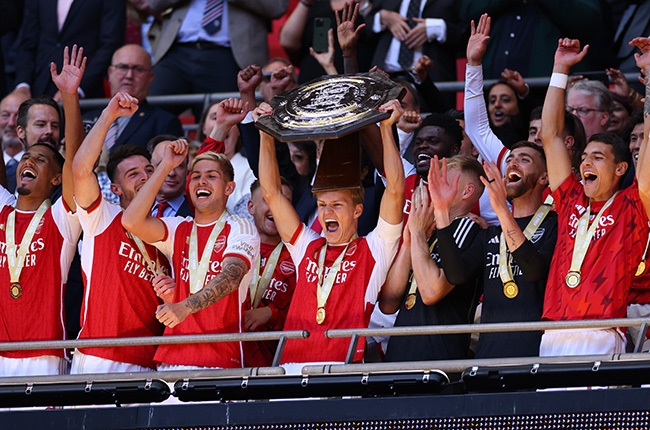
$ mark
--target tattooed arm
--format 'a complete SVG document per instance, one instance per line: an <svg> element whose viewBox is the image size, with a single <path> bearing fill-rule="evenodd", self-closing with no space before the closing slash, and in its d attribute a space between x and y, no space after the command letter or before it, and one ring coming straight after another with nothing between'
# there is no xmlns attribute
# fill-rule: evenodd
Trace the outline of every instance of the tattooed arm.
<svg viewBox="0 0 650 430"><path fill-rule="evenodd" d="M243 277L249 270L247 265L242 258L236 257L226 257L223 261L223 267L222 272L213 279L197 293L178 303L160 305L157 310L156 316L159 321L169 327L172 328L184 321L187 316L200 311L213 304L237 290Z"/></svg>

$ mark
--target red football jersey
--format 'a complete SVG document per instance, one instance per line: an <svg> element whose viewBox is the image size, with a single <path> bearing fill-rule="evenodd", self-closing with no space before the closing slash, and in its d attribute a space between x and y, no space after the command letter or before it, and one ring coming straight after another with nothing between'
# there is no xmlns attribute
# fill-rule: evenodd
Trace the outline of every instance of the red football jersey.
<svg viewBox="0 0 650 430"><path fill-rule="evenodd" d="M79 209L79 218L84 232L81 256L81 263L85 289L82 307L80 339L134 337L161 336L165 327L156 320L156 309L161 302L155 294L151 281L156 275L150 271L130 233L123 228L121 222L123 212L120 206L109 203L101 197L87 210ZM156 349L155 345L143 346L102 348L79 348L82 353L114 361L139 365L144 367L155 368L153 358ZM147 252L152 261L158 261L160 269L168 276L171 272L167 258L151 245L144 244Z"/></svg>
<svg viewBox="0 0 650 430"><path fill-rule="evenodd" d="M6 228L8 215L14 211L13 204L15 197L0 187L0 255L0 284L4 290L0 294L0 342L11 342L61 340L65 339L65 321L63 305L64 287L81 229L76 215L69 212L61 198L44 213L32 239L19 280L22 291L19 298L15 299L10 295L10 276L7 259ZM0 355L10 358L25 358L46 355L64 357L63 349L53 350L3 351ZM25 212L16 210L15 223L15 243L19 245L35 212Z"/></svg>
<svg viewBox="0 0 650 430"><path fill-rule="evenodd" d="M282 357L282 363L325 362L344 362L350 339L326 339L323 333L329 329L354 328L366 328L377 297L397 250L398 241L401 236L401 225L390 225L380 218L377 227L367 236L353 240L349 245L326 304L326 318L322 324L316 323L317 303L318 261L320 251L326 240L302 224L299 228L290 244L286 244L298 269L298 280L285 325L284 330L309 330L310 338L288 341ZM325 261L324 276L346 246L328 246ZM354 361L360 361L363 356L365 342L362 338L358 343Z"/></svg>
<svg viewBox="0 0 650 430"><path fill-rule="evenodd" d="M239 289L199 312L190 315L181 323L175 327L165 329L164 335L215 334L220 333L242 333L242 305L245 301L251 274L250 269L239 285ZM155 362L173 365L230 368L242 367L243 360L241 342L210 343L167 345L160 345L155 356ZM229 215L223 229L217 238L211 255L204 286L222 271L222 262L225 257L234 256L244 260L249 269L256 263L259 253L259 237L255 228L251 222L236 215ZM172 265L176 286L174 302L178 303L190 296L189 271L189 239L194 222L192 218L168 217L162 218L167 231L165 240L153 244L168 257ZM197 230L198 256L202 256L205 247L214 224L199 225Z"/></svg>
<svg viewBox="0 0 650 430"><path fill-rule="evenodd" d="M565 278L570 268L579 218L585 211L589 202L580 183L575 176L571 174L553 193L558 219L558 240L552 261L545 296L543 318L553 320L625 318L628 293L639 262L645 247L648 234L648 219L643 205L640 199L636 181L629 187L620 191L610 206L604 212L590 244L581 268L581 283L575 288L569 288L565 283ZM591 222L606 202L594 202L591 207Z"/></svg>

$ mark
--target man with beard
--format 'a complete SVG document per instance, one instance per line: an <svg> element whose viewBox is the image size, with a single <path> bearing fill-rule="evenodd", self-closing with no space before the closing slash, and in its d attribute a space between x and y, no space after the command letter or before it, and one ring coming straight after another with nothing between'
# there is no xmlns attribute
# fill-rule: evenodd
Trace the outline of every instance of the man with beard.
<svg viewBox="0 0 650 430"><path fill-rule="evenodd" d="M112 204L103 198L94 169L95 164L100 155L107 132L117 117L131 115L137 110L137 100L125 93L116 93L85 139L74 160L75 196L84 237L81 253L81 267L84 275L85 287L79 339L162 335L163 327L154 316L160 300L169 302L173 297L173 284L167 259L152 246L146 244L126 231L121 224L123 211L131 205L138 190L146 183L153 171L149 154L144 148L124 144L111 154L107 166L112 191L119 198L120 206ZM70 373L136 372L155 369L153 360L156 347L150 345L112 348L79 348L74 355Z"/></svg>
<svg viewBox="0 0 650 430"><path fill-rule="evenodd" d="M259 331L282 331L296 283L296 271L287 248L281 241L275 221L267 203L263 198L260 183L256 180L250 187L251 198L248 204L248 209L253 218L254 223L260 238L260 262L253 270L253 277L249 288L250 308L244 314L244 322L245 330L250 332ZM277 341L267 341L263 342L244 342L245 367L253 367L270 366L278 343ZM289 201L293 195L289 182L282 177L282 193Z"/></svg>
<svg viewBox="0 0 650 430"><path fill-rule="evenodd" d="M517 142L506 160L505 179L501 175L495 163L484 163L487 179L481 179L488 191L491 204L500 221L500 226L492 226L480 233L469 248L461 252L454 239L450 206L456 193L457 184L448 182L446 162L439 168L436 159L432 161L428 185L434 208L440 255L447 279L454 285L461 284L482 273L484 289L481 323L538 321L541 316L546 280L557 237L557 218L551 210L551 205L543 201L543 193L548 184L544 154L538 146L529 142ZM482 333L479 338L476 354L476 358L488 358L530 356L538 356L541 332L515 332L511 333ZM512 212L507 204L507 198L512 200Z"/></svg>
<svg viewBox="0 0 650 430"><path fill-rule="evenodd" d="M58 105L25 102L21 106L24 121L16 128L22 140L29 143L17 167L17 199L4 188L0 188L0 250L0 284L5 290L0 296L0 342L8 342L61 340L65 338L63 299L67 273L81 230L74 209L71 163L80 140L81 115L79 110L77 90L85 67L85 57L74 46L71 57L65 47L63 69L59 75L53 65L51 71L52 79L61 92L63 101L68 113L71 138L67 149L69 158L66 163L53 143L58 143ZM0 376L49 375L65 373L66 363L63 349L8 351L0 353ZM62 183L63 197L51 205L49 197ZM72 131L76 125L80 129Z"/></svg>
<svg viewBox="0 0 650 430"><path fill-rule="evenodd" d="M399 310L395 326L471 324L480 293L476 277L469 278L463 285L453 285L448 282L439 256L432 205L426 188L419 188L414 195L408 223L404 230L402 245L379 296L379 305L383 313L389 315ZM453 220L453 235L460 249L467 249L482 229L466 216L482 194L484 187L480 179L485 174L479 162L475 158L459 155L448 159L448 182L458 182L458 190L450 206L451 216ZM384 361L447 360L468 358L470 334L450 335L402 336L390 337Z"/></svg>

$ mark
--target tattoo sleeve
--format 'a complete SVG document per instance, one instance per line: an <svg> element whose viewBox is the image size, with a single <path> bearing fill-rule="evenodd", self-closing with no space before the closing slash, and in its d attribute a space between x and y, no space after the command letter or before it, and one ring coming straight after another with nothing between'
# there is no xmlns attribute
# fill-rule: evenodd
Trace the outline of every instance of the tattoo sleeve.
<svg viewBox="0 0 650 430"><path fill-rule="evenodd" d="M240 282L248 270L247 266L241 258L235 257L226 257L223 262L222 272L210 281L202 290L186 299L186 305L191 311L191 313L195 313L215 303L238 289Z"/></svg>

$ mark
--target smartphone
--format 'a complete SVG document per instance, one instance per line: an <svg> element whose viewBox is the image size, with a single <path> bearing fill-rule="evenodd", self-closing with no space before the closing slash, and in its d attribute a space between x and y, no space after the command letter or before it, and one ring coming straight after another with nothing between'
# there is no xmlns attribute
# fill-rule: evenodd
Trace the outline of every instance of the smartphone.
<svg viewBox="0 0 650 430"><path fill-rule="evenodd" d="M328 52L327 51L329 47L328 32L331 26L331 20L328 18L324 18L318 17L314 19L314 29L312 46L316 53Z"/></svg>

